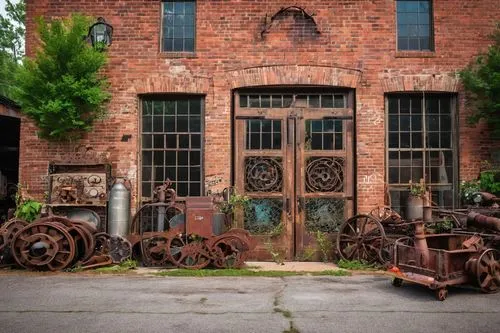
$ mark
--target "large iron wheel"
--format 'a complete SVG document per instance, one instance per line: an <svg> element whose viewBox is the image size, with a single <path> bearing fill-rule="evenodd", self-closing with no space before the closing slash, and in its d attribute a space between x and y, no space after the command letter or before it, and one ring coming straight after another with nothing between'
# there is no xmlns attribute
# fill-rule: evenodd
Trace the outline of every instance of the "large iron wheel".
<svg viewBox="0 0 500 333"><path fill-rule="evenodd" d="M66 268L73 260L76 254L75 241L64 227L55 223L38 223L29 225L19 231L12 240L12 252L15 260L20 266L31 269L56 271Z"/></svg>
<svg viewBox="0 0 500 333"><path fill-rule="evenodd" d="M340 256L345 260L359 260L370 264L377 263L384 263L385 261L382 255L382 251L384 247L385 239L385 232L380 222L374 216L360 214L349 219L341 225L337 238L337 249Z"/></svg>
<svg viewBox="0 0 500 333"><path fill-rule="evenodd" d="M215 242L211 248L214 258L213 264L218 268L234 268L241 267L246 259L246 255L248 251L248 246L244 240L239 237L234 235L231 235L220 239Z"/></svg>
<svg viewBox="0 0 500 333"><path fill-rule="evenodd" d="M493 293L498 292L500 285L500 252L494 249L488 249L481 254L477 262L476 271L477 282L482 292L489 293Z"/></svg>
<svg viewBox="0 0 500 333"><path fill-rule="evenodd" d="M143 238L140 243L141 247L142 257L143 262L145 266L164 266L169 259L168 252L168 241L167 237L158 235L159 236L153 236L149 238Z"/></svg>
<svg viewBox="0 0 500 333"><path fill-rule="evenodd" d="M173 237L168 237L167 246L169 259L174 265L180 268L193 269L200 269L205 267L211 262L211 257L207 248L203 241L198 239L192 239L192 237L187 235L176 235Z"/></svg>

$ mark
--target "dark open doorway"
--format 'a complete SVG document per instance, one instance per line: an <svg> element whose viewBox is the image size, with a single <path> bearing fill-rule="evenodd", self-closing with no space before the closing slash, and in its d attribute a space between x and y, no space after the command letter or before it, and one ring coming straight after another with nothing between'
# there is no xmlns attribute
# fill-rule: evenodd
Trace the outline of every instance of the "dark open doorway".
<svg viewBox="0 0 500 333"><path fill-rule="evenodd" d="M0 116L0 223L7 219L9 209L15 208L15 197L19 175L19 153L20 131L20 119L16 117L4 116Z"/></svg>

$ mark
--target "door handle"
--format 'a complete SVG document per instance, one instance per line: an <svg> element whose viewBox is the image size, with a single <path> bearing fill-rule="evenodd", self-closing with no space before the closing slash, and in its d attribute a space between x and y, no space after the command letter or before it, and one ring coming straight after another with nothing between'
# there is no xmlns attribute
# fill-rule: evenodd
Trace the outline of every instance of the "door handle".
<svg viewBox="0 0 500 333"><path fill-rule="evenodd" d="M287 214L291 214L291 202L289 198L288 197L285 201L285 210Z"/></svg>
<svg viewBox="0 0 500 333"><path fill-rule="evenodd" d="M298 198L297 196L298 211L301 212L304 210L305 210L305 197L301 196L299 196Z"/></svg>

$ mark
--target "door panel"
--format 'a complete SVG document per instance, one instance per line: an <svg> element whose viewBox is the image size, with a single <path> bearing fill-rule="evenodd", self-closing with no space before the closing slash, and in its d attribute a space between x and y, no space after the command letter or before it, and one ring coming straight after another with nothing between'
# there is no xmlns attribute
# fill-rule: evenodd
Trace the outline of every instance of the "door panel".
<svg viewBox="0 0 500 333"><path fill-rule="evenodd" d="M316 231L335 232L339 225L352 210L352 108L346 108L346 104L338 96L332 94L330 99L298 94L282 95L280 105L278 95L271 94L271 103L266 102L269 95L258 97L246 95L243 103L236 103L234 123L235 135L235 186L237 193L250 197L250 203L244 212L240 212L235 219L236 225L249 230L260 242L254 254L255 259L270 259L269 252L281 253L287 260L303 253L305 248L315 244L313 235ZM278 106L261 108L263 102L265 106ZM235 96L237 102L239 97L237 92ZM318 105L327 105L320 109ZM314 104L314 108L307 107Z"/></svg>

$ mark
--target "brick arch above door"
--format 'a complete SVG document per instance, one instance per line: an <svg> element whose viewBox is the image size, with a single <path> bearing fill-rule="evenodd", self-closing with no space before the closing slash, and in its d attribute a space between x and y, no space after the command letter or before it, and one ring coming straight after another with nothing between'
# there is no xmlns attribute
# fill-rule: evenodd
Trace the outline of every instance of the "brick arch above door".
<svg viewBox="0 0 500 333"><path fill-rule="evenodd" d="M362 73L360 70L335 67L306 65L275 65L271 66L255 67L225 72L226 79L230 89L245 87L267 86L300 85L331 86L354 88L358 86Z"/></svg>

